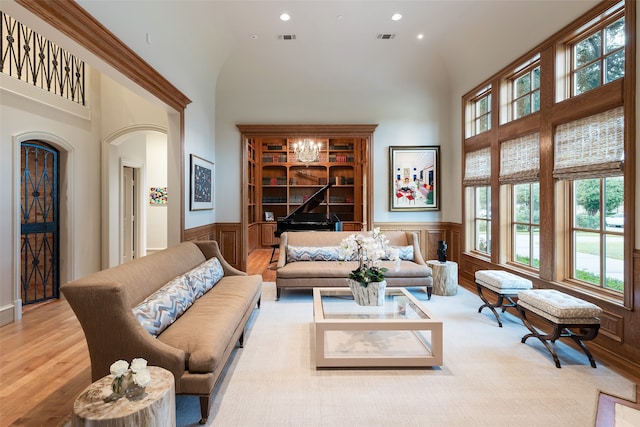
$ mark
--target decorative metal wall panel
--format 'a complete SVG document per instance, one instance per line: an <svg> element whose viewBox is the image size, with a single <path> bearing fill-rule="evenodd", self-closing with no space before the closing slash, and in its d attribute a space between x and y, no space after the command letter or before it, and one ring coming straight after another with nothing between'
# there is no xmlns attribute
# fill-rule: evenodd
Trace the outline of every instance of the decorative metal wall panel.
<svg viewBox="0 0 640 427"><path fill-rule="evenodd" d="M85 106L85 66L84 62L14 19L0 11L0 42L1 46L0 67L0 72L46 90Z"/></svg>

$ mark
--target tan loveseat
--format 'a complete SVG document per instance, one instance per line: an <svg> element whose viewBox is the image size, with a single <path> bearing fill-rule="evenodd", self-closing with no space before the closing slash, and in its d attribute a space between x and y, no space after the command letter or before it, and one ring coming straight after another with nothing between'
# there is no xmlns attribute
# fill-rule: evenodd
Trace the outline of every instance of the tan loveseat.
<svg viewBox="0 0 640 427"><path fill-rule="evenodd" d="M237 343L242 344L244 328L255 307L260 305L262 277L258 275L249 275L234 268L224 260L215 241L197 242L184 242L176 246L88 276L64 285L61 289L82 325L89 349L93 382L109 374L111 364L120 359L130 361L137 356L146 359L150 365L161 366L174 374L176 394L199 395L203 423L208 418L210 402L215 383ZM155 337L140 322L132 310L140 306L169 282L189 277L189 271L199 271L200 266L216 262L213 257L218 259L216 278L222 277L212 288L193 301L186 310ZM216 282L205 277L200 282Z"/></svg>
<svg viewBox="0 0 640 427"><path fill-rule="evenodd" d="M346 280L350 272L357 268L357 261L327 260L294 261L291 256L299 248L316 247L321 251L326 248L330 252L341 244L342 239L351 235L354 232L302 231L300 232L286 232L281 235L276 276L277 296L279 300L282 288L343 287L347 286ZM431 268L427 266L421 254L417 233L400 231L385 231L385 235L388 239L391 246L402 247L413 246L413 260L401 260L399 268L396 272L393 261L383 261L382 266L390 269L385 274L387 285L391 287L424 287L430 300L433 285L432 272Z"/></svg>

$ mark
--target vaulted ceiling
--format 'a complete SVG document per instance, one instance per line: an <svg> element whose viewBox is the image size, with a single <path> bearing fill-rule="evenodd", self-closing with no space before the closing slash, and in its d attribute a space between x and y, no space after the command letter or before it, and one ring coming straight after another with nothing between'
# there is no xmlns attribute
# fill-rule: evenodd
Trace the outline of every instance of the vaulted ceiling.
<svg viewBox="0 0 640 427"><path fill-rule="evenodd" d="M356 83L359 76L373 87L383 87L391 82L399 85L409 69L430 69L423 65L439 61L449 80L446 84L471 89L477 82L478 74L487 77L548 37L598 2L594 0L433 0L393 1L363 0L358 1L308 0L279 1L217 0L76 0L83 7L190 98L215 91L217 75L229 60L245 64L246 72L260 75L262 61L286 61L308 80L346 86ZM285 11L292 17L288 22L278 18ZM390 16L395 13L403 14L401 20L393 21ZM353 72L353 62L358 64L358 74ZM340 76L345 73L349 74L349 80Z"/></svg>

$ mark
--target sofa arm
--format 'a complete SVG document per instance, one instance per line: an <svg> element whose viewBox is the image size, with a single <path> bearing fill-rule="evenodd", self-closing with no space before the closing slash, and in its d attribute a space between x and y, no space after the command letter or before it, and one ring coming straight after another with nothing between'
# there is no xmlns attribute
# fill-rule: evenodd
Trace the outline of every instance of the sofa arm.
<svg viewBox="0 0 640 427"><path fill-rule="evenodd" d="M122 285L115 283L92 283L76 281L62 286L61 291L71 306L83 329L88 346L91 361L92 381L95 381L110 373L110 364L121 359L130 362L133 358L142 357L152 366L160 366L172 372L177 382L185 372L185 355L183 351L164 344L148 333L139 323L132 312L128 299L126 290Z"/></svg>
<svg viewBox="0 0 640 427"><path fill-rule="evenodd" d="M288 233L284 232L279 236L280 242L278 257L278 260L276 268L277 269L285 266L287 261L287 253L288 237Z"/></svg>
<svg viewBox="0 0 640 427"><path fill-rule="evenodd" d="M239 270L235 268L226 261L221 253L217 241L209 240L211 241L193 241L203 253L206 259L210 259L215 257L219 260L224 272L224 276L230 276L247 275L247 273Z"/></svg>
<svg viewBox="0 0 640 427"><path fill-rule="evenodd" d="M413 245L414 257L414 262L421 265L426 265L426 264L421 253L420 246L419 238L417 233L413 232L406 232L408 242Z"/></svg>

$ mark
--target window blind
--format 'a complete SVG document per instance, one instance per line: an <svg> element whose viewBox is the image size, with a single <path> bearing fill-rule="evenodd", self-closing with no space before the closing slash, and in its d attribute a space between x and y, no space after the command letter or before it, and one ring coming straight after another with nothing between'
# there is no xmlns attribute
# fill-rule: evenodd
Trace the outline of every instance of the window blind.
<svg viewBox="0 0 640 427"><path fill-rule="evenodd" d="M535 133L502 142L500 146L500 172L499 179L501 184L513 184L537 181L539 177L540 159L540 133Z"/></svg>
<svg viewBox="0 0 640 427"><path fill-rule="evenodd" d="M489 147L471 152L467 152L465 156L465 173L463 182L465 186L483 186L490 185L491 173L491 156L490 147Z"/></svg>
<svg viewBox="0 0 640 427"><path fill-rule="evenodd" d="M608 111L557 126L555 133L554 142L555 159L553 177L560 179L580 179L621 175L624 167L624 110L622 106Z"/></svg>

